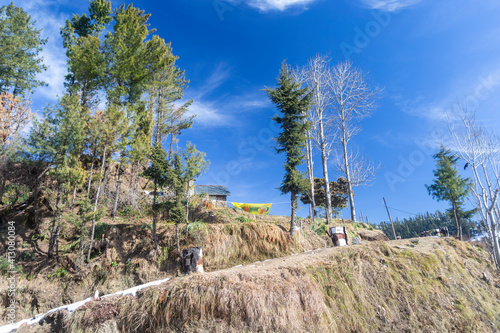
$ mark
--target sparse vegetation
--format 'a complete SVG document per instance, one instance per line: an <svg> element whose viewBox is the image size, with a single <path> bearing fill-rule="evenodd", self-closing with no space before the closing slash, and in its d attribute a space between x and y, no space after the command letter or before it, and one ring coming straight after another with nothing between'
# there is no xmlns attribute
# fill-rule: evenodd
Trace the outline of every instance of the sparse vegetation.
<svg viewBox="0 0 500 333"><path fill-rule="evenodd" d="M99 327L109 320L121 331L130 332L138 330L150 332L169 331L197 332L201 330L232 332L383 332L424 331L447 332L492 332L500 329L499 302L500 291L480 278L484 267L475 260L464 263L462 258L484 258L485 254L472 245L455 241L426 238L419 242L418 248L401 250L396 247L381 243L323 250L316 255L304 254L280 262L181 278L172 280L159 287L145 290L138 299L130 297L113 300L93 302L64 319L72 333ZM105 306L114 310L110 316L99 317L99 309ZM494 272L490 266L488 274Z"/></svg>
<svg viewBox="0 0 500 333"><path fill-rule="evenodd" d="M252 222L252 219L242 216L239 216L235 219L238 221L244 223Z"/></svg>

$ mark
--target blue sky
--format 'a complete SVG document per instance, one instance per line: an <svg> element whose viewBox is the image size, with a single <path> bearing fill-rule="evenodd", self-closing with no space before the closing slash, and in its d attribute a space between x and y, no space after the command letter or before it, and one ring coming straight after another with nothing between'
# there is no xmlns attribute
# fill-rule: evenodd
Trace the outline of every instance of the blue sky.
<svg viewBox="0 0 500 333"><path fill-rule="evenodd" d="M152 14L150 22L160 36L172 44L174 53L179 56L178 65L185 70L190 83L184 95L195 100L190 112L198 114L193 128L181 134L181 147L189 140L206 154L211 163L209 171L200 177L197 184L225 184L232 193L230 201L256 203L274 203L271 213L289 215L289 195L281 195L277 189L282 181L284 156L275 154L273 138L279 132L270 119L278 112L263 92L264 87L274 87L281 63L285 58L291 66L302 65L315 54L328 54L334 63L349 59L369 75L371 84L385 87L376 112L361 123L363 130L352 142L359 150L381 167L372 186L355 188L356 211L362 210L372 223L388 219L381 197L386 197L393 218L403 218L415 213L448 209L447 203L433 201L423 185L432 183L434 164L432 156L439 148L434 136L445 127L444 114L454 101L465 99L470 106L477 108L478 116L489 126L498 127L500 96L500 2L493 0L474 1L430 0L169 0L165 1L134 1L134 5ZM59 28L72 13L85 13L89 4L85 1L54 0L50 1L26 0L15 2L31 14L49 41L44 52L45 63L51 68L40 76L49 83L48 87L38 89L33 96L34 105L39 109L44 105L56 102L56 95L62 95L65 70L65 58L58 32ZM320 158L316 153L315 175L321 177ZM340 174L331 162L330 179L336 179ZM305 206L298 214L305 217L309 211ZM115 9L123 2L112 0ZM349 216L348 208L343 210L344 218Z"/></svg>

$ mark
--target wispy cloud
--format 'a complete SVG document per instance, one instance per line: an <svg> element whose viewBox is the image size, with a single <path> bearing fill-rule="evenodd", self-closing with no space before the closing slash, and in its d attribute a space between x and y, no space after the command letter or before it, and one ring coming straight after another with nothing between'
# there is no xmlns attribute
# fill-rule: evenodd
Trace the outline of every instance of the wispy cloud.
<svg viewBox="0 0 500 333"><path fill-rule="evenodd" d="M427 101L421 96L411 100L404 100L397 98L393 98L395 101L395 105L399 107L402 111L410 115L426 119L432 121L441 121L446 119L447 109L449 102L443 101Z"/></svg>
<svg viewBox="0 0 500 333"><path fill-rule="evenodd" d="M209 127L217 127L230 125L232 121L232 117L228 115L223 113L221 109L217 107L215 102L195 101L190 107L188 113L190 115L196 114L195 122L198 124Z"/></svg>
<svg viewBox="0 0 500 333"><path fill-rule="evenodd" d="M500 69L491 69L484 74L475 77L470 74L462 73L453 79L454 84L451 88L447 89L440 93L438 98L433 98L429 96L418 96L411 99L406 99L400 95L391 97L395 105L399 107L402 111L410 115L426 119L437 124L445 120L452 106L458 102L463 103L468 109L481 111L481 114L486 117L489 113L496 115L496 105L498 104L493 103L494 109L489 105L498 100L500 85ZM495 120L499 118L494 117Z"/></svg>
<svg viewBox="0 0 500 333"><path fill-rule="evenodd" d="M41 29L41 34L42 38L48 38L48 42L43 48L41 55L43 58L43 62L48 68L48 70L39 74L37 78L47 83L47 87L39 87L37 91L49 100L55 101L58 95L61 96L64 90L64 76L67 74L65 51L62 45L62 39L60 35L60 29L64 24L66 19L70 17L60 11L62 5L65 5L64 0L49 0L43 1L30 0L22 2L22 6L36 22L35 25L37 29Z"/></svg>
<svg viewBox="0 0 500 333"><path fill-rule="evenodd" d="M307 9L307 5L308 5L317 0L227 0L234 4L244 3L263 12L276 11L284 11L291 8L298 8Z"/></svg>
<svg viewBox="0 0 500 333"><path fill-rule="evenodd" d="M233 68L224 63L218 63L205 80L201 86L190 88L186 92L186 100L193 98L194 102L190 107L188 113L190 115L196 114L195 123L207 127L235 126L241 123L236 116L238 114L268 107L270 104L267 98L258 91L243 94L243 95L234 94L230 95L223 95L216 98L212 98L212 94L216 92L219 88L230 81L234 72Z"/></svg>
<svg viewBox="0 0 500 333"><path fill-rule="evenodd" d="M367 6L372 9L387 11L391 12L401 10L406 8L418 4L424 0L361 0L363 4Z"/></svg>

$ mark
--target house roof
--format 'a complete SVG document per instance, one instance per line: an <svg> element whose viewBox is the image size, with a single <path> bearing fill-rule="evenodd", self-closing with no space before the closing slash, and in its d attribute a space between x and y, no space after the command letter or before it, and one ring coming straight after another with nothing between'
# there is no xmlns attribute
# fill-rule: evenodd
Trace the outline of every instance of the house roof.
<svg viewBox="0 0 500 333"><path fill-rule="evenodd" d="M214 185L195 185L194 190L195 194L199 194L218 195L231 195L231 194L228 189L224 186Z"/></svg>

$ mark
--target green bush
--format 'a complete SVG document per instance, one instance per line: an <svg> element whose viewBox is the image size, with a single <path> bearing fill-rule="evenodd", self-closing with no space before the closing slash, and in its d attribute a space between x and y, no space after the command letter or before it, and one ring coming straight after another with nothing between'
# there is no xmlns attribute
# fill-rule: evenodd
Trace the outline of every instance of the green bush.
<svg viewBox="0 0 500 333"><path fill-rule="evenodd" d="M4 275L5 275L10 271L11 271L10 267L10 263L8 259L7 258L2 256L0 259L0 273ZM14 271L18 272L18 273L22 271L22 268L19 266L15 266L14 264Z"/></svg>
<svg viewBox="0 0 500 333"><path fill-rule="evenodd" d="M311 228L314 232L320 236L324 235L328 229L328 225L327 222L317 221L315 221L311 226Z"/></svg>
<svg viewBox="0 0 500 333"><path fill-rule="evenodd" d="M245 216L239 216L235 219L238 221L243 223L247 223L252 222L252 219L244 217Z"/></svg>
<svg viewBox="0 0 500 333"><path fill-rule="evenodd" d="M111 227L112 226L106 223L98 222L95 228L94 239L98 240L101 239L102 235L104 235L106 231L110 229Z"/></svg>
<svg viewBox="0 0 500 333"><path fill-rule="evenodd" d="M30 251L23 251L20 256L19 259L23 261L27 261L31 260L34 256L34 253Z"/></svg>
<svg viewBox="0 0 500 333"><path fill-rule="evenodd" d="M51 278L49 277L56 278L60 278L64 277L68 274L67 270L63 267L59 267L52 273L47 277Z"/></svg>
<svg viewBox="0 0 500 333"><path fill-rule="evenodd" d="M7 205L15 204L18 202L24 202L29 198L30 192L30 188L27 186L20 184L9 184L6 188L4 196L4 203Z"/></svg>
<svg viewBox="0 0 500 333"><path fill-rule="evenodd" d="M194 221L196 222L191 222L188 226L189 234L194 241L198 243L200 243L204 241L208 235L208 233L207 228L205 223L201 221Z"/></svg>
<svg viewBox="0 0 500 333"><path fill-rule="evenodd" d="M153 226L153 224L145 224L141 226L141 231L152 230Z"/></svg>

